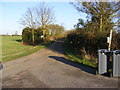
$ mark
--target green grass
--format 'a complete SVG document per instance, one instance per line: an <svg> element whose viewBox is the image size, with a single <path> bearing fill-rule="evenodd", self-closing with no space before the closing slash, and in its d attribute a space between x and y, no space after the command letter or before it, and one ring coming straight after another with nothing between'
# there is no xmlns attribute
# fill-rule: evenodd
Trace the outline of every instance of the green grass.
<svg viewBox="0 0 120 90"><path fill-rule="evenodd" d="M71 52L71 50L66 42L64 44L64 49L66 57L67 55L68 60L70 60L77 63L90 67L92 67L96 69L98 69L98 62L97 64L94 60L83 58L81 58L74 54L72 50ZM108 68L109 68L108 72L111 73L112 73L112 62L109 62L109 64Z"/></svg>
<svg viewBox="0 0 120 90"><path fill-rule="evenodd" d="M0 36L0 39L2 37L2 61L5 62L11 60L16 59L21 57L35 52L41 49L42 48L43 48L51 44L50 42L48 43L37 46L33 46L27 45L22 44L21 40L21 36L4 36Z"/></svg>
<svg viewBox="0 0 120 90"><path fill-rule="evenodd" d="M97 68L97 64L94 60L83 58L81 58L74 54L72 50L71 52L71 50L66 42L64 44L64 49L66 57L67 55L68 60L70 60L74 62L75 62L88 66L92 67Z"/></svg>

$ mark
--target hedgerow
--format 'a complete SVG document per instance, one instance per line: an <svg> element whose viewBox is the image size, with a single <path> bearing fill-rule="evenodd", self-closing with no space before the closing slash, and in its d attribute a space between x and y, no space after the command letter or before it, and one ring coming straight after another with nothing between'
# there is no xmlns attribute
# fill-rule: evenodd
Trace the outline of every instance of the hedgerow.
<svg viewBox="0 0 120 90"><path fill-rule="evenodd" d="M79 29L75 31L75 32L68 35L67 34L67 38L66 40L69 45L70 49L72 49L72 50L74 54L82 57L89 58L97 60L97 53L98 49L106 49L108 48L107 37L107 32L99 31L95 31L93 32L82 29ZM112 46L112 50L119 49L120 49L120 34L113 33Z"/></svg>

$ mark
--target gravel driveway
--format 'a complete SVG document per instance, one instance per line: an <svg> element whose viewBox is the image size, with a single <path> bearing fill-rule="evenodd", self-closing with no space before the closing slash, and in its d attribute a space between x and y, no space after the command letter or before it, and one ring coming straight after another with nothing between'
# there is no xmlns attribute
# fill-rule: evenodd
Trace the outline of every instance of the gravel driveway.
<svg viewBox="0 0 120 90"><path fill-rule="evenodd" d="M84 66L82 66L67 60L63 53L63 45L64 41L63 40L59 40L55 42L50 46L30 55L24 57L11 61L4 63L3 75L3 88L117 88L118 86L118 79L113 77L111 78L104 76L100 75L96 75L94 74L95 70L91 68L88 68Z"/></svg>

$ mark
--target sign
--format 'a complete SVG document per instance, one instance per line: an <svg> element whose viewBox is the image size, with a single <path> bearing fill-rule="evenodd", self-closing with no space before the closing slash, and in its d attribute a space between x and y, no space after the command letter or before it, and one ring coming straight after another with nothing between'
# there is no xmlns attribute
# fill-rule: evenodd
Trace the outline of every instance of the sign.
<svg viewBox="0 0 120 90"><path fill-rule="evenodd" d="M107 43L110 43L110 37L107 37Z"/></svg>
<svg viewBox="0 0 120 90"><path fill-rule="evenodd" d="M45 37L43 36L42 34L41 38Z"/></svg>

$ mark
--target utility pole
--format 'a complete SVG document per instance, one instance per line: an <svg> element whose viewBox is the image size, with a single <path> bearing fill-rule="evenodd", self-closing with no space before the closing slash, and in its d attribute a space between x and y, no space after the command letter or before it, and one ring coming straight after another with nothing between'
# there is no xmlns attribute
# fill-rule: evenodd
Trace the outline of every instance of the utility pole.
<svg viewBox="0 0 120 90"><path fill-rule="evenodd" d="M112 38L112 32L113 32L111 28L110 32L109 43L108 50L110 51L111 50L111 46Z"/></svg>

